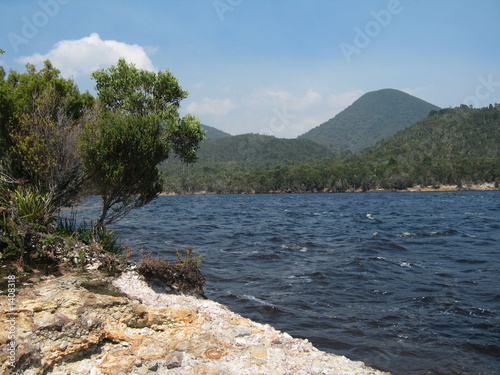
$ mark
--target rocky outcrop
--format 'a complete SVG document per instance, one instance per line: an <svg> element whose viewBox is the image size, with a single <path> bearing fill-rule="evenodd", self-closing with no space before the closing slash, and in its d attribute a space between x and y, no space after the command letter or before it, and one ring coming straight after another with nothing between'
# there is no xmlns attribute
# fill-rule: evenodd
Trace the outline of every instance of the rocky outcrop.
<svg viewBox="0 0 500 375"><path fill-rule="evenodd" d="M185 375L264 374L361 374L385 374L343 357L318 351L307 340L295 339L266 325L259 324L232 312L222 305L213 301L184 295L167 294L158 286L147 282L134 271L125 272L117 279L93 271L92 273L68 274L58 277L43 277L22 288L16 297L16 368L7 366L8 324L0 325L1 374L21 373L26 375L45 374L181 374ZM2 296L2 306L6 306L6 296ZM5 311L1 320L6 321Z"/></svg>

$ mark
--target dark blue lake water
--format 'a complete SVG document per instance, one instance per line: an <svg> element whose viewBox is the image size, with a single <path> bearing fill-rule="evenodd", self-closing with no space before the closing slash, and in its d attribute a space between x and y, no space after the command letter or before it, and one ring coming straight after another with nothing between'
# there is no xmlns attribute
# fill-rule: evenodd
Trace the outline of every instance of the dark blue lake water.
<svg viewBox="0 0 500 375"><path fill-rule="evenodd" d="M207 278L206 296L225 304L234 311L261 323L267 323L296 337L307 338L322 350L343 355L397 375L448 374L500 375L500 191L487 192L455 192L267 195L205 195L161 197L149 205L133 212L114 227L125 243L135 251L137 262L139 249L157 252L164 258L175 260L175 248L193 247L195 254L204 254L203 271ZM81 208L81 215L88 215L101 200L89 199Z"/></svg>

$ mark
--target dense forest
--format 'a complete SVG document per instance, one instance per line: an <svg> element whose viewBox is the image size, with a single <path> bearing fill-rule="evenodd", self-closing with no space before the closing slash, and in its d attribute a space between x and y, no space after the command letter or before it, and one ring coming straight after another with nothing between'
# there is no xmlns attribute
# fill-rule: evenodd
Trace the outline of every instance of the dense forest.
<svg viewBox="0 0 500 375"><path fill-rule="evenodd" d="M312 160L325 157L331 157L342 154L342 150L321 145L313 141L305 139L285 139L272 136L256 134L245 134L228 137L214 138L208 138L202 142L198 151L199 157L197 164L232 163L236 163L239 165L259 165L264 164L269 166L279 162L287 164Z"/></svg>
<svg viewBox="0 0 500 375"><path fill-rule="evenodd" d="M476 183L500 183L500 106L491 106L477 110L466 106L431 111L427 117L393 136L357 153L315 158L307 161L292 161L286 158L267 159L267 164L256 158L252 163L233 161L204 161L202 154L196 165L183 166L172 163L164 164L163 169L166 174L165 192L174 193L193 193L197 192L220 193L311 192L330 191L334 192L403 189L419 186L455 185L465 189Z"/></svg>

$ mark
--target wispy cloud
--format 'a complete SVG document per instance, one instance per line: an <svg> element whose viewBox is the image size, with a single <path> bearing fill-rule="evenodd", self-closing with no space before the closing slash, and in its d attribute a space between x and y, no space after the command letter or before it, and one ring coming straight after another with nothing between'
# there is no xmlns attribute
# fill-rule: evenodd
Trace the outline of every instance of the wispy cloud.
<svg viewBox="0 0 500 375"><path fill-rule="evenodd" d="M21 63L31 63L37 65L48 59L59 69L64 77L70 77L75 78L80 75L87 75L100 68L106 67L115 64L119 58L125 58L127 62L135 64L138 68L152 71L156 70L144 47L134 44L128 44L114 40L102 40L97 33L93 33L89 36L76 40L63 40L55 44L51 50L45 54L36 53L30 56L22 56L17 61Z"/></svg>
<svg viewBox="0 0 500 375"><path fill-rule="evenodd" d="M265 108L282 107L286 107L292 110L300 111L305 110L312 106L320 104L323 102L322 95L312 89L308 89L306 93L302 95L297 95L285 90L276 90L261 88L255 90L247 97L243 99L244 104L249 106Z"/></svg>
<svg viewBox="0 0 500 375"><path fill-rule="evenodd" d="M363 94L363 90L355 90L328 96L311 87L296 92L282 88L267 88L259 87L247 93L233 93L233 96L227 96L223 99L206 97L191 102L185 109L187 113L191 113L201 118L203 123L220 128L233 134L252 133L270 134L279 137L295 137L326 121L351 104ZM240 131L234 131L234 126L238 127Z"/></svg>
<svg viewBox="0 0 500 375"><path fill-rule="evenodd" d="M209 115L216 116L220 116L225 115L232 110L235 106L232 99L207 98L203 98L198 102L194 102L190 103L187 107L188 112L198 116Z"/></svg>

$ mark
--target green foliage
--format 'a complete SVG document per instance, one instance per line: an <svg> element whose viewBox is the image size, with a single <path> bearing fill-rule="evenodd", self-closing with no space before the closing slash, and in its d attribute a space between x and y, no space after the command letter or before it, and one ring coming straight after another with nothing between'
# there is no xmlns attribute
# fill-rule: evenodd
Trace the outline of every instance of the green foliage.
<svg viewBox="0 0 500 375"><path fill-rule="evenodd" d="M438 107L400 91L391 89L385 89L364 94L350 106L330 120L299 137L312 140L324 145L329 145L353 151L358 151L375 144L382 139L387 138L426 117L430 111L439 109Z"/></svg>
<svg viewBox="0 0 500 375"><path fill-rule="evenodd" d="M53 66L49 61L45 61L42 69L38 71L34 65L30 64L26 64L26 73L19 73L15 71L10 71L6 81L11 90L13 110L12 116L9 120L11 126L15 126L17 122L23 114L29 114L33 112L35 103L32 98L41 96L46 90L52 90L59 100L67 99L69 103L64 110L66 115L72 119L80 118L93 103L93 97L87 93L81 94L75 83L71 80L65 79L60 77L60 71ZM55 120L59 112L59 108L54 108L52 115Z"/></svg>
<svg viewBox="0 0 500 375"><path fill-rule="evenodd" d="M114 232L105 227L99 227L97 233L97 241L104 251L116 255L122 255L125 248L120 240L119 240Z"/></svg>
<svg viewBox="0 0 500 375"><path fill-rule="evenodd" d="M0 68L0 249L4 258L30 259L36 254L49 255L50 242L57 236L67 235L112 254L122 254L123 248L112 231L106 230L105 225L122 217L131 209L148 203L162 191L164 181L156 166L166 159L172 150L183 162L192 163L197 159L197 148L205 133L198 121L192 114L181 118L178 113L179 104L187 95L169 71L149 72L137 69L121 59L116 66L93 73L98 94L97 102L89 93L81 94L74 82L60 77L60 72L47 60L41 70L27 63L25 74L11 71L8 76ZM55 221L56 213L65 205L73 204L87 179L104 199L103 213L92 229L84 224L77 225L72 219Z"/></svg>
<svg viewBox="0 0 500 375"><path fill-rule="evenodd" d="M403 158L410 159L417 159L428 164L435 158L462 158L493 157L500 156L500 108L491 108L473 109L465 106L452 109L444 109L433 115L429 116L413 126L389 139L382 141L375 146L363 152L362 155L371 158L381 158L391 154L398 160Z"/></svg>
<svg viewBox="0 0 500 375"><path fill-rule="evenodd" d="M122 255L125 248L114 232L105 227L98 228L96 238L94 238L93 225L85 222L77 222L76 215L74 212L68 217L59 217L57 220L54 233L60 236L71 237L87 245L96 245L106 252L116 255Z"/></svg>
<svg viewBox="0 0 500 375"><path fill-rule="evenodd" d="M158 120L154 116L142 117L134 115L125 115L119 112L112 112L106 111L98 120L97 124L86 127L82 134L81 148L85 169L87 174L102 196L104 203L103 212L98 222L99 226L106 225L126 215L131 209L144 205L156 197L162 190L162 179L156 165L168 157L169 148Z"/></svg>
<svg viewBox="0 0 500 375"><path fill-rule="evenodd" d="M117 65L105 70L100 70L93 73L101 107L93 121L86 126L81 137L81 150L86 172L103 200L103 209L100 217L96 224L96 228L104 226L124 216L132 209L148 203L162 191L162 178L157 168L158 164L167 158L171 150L185 162L191 163L196 160L198 143L204 138L204 132L198 120L190 114L181 119L177 111L181 100L188 94L180 88L177 81L169 71L162 71L157 73L140 70L120 59Z"/></svg>
<svg viewBox="0 0 500 375"><path fill-rule="evenodd" d="M29 187L20 186L13 190L2 188L0 195L0 258L5 259L22 259L27 260L46 256L44 249L45 243L41 240L51 229L55 218L47 206L48 197L30 189Z"/></svg>
<svg viewBox="0 0 500 375"><path fill-rule="evenodd" d="M187 97L188 92L182 90L177 80L170 71L164 70L157 73L149 71L137 69L133 64L127 64L123 58L118 61L117 66L113 66L106 70L102 69L96 71L91 75L96 82L96 89L99 99L106 110L122 110L134 115L143 116L154 114L165 120L172 116L177 117L176 113L182 99Z"/></svg>
<svg viewBox="0 0 500 375"><path fill-rule="evenodd" d="M176 254L178 258L178 264L183 264L187 266L192 265L190 264L200 267L202 261L203 255L201 255L194 257L192 254L193 248L185 248L185 255L184 257L178 249L176 249Z"/></svg>
<svg viewBox="0 0 500 375"><path fill-rule="evenodd" d="M211 193L241 193L255 191L282 191L290 189L290 184L301 186L302 182L297 182L300 172L293 172L295 176L284 177L294 165L336 155L333 150L309 140L281 139L270 136L251 134L204 140L200 145L199 158L196 164L191 166L184 166L174 160L169 160L160 166L167 176L164 187L166 191L179 193L186 192L190 193L203 191Z"/></svg>
<svg viewBox="0 0 500 375"><path fill-rule="evenodd" d="M271 136L252 134L245 134L236 136L213 139L208 139L202 142L199 151L199 165L203 165L207 163L221 163L234 162L251 164L255 166L260 165L272 165L281 163L307 161L325 157L330 157L340 153L312 141L305 139L282 139Z"/></svg>
<svg viewBox="0 0 500 375"><path fill-rule="evenodd" d="M54 218L53 214L50 210L47 196L35 192L30 189L31 188L19 187L10 194L10 203L13 208L15 208L15 215L20 222L33 225L40 228L44 228L48 225L53 222Z"/></svg>
<svg viewBox="0 0 500 375"><path fill-rule="evenodd" d="M42 193L47 195L54 210L68 203L75 198L82 176L76 145L82 118L86 110L93 103L93 98L88 94L81 94L73 81L64 79L59 76L60 72L52 66L50 62L46 61L43 69L38 72L33 65L27 64L25 73L10 72L6 80L2 79L0 83L0 141L4 151L1 162L1 168L9 170L15 178L26 181Z"/></svg>
<svg viewBox="0 0 500 375"><path fill-rule="evenodd" d="M79 222L76 218L76 213L72 212L70 216L59 217L57 218L54 233L60 236L68 237L72 237L86 244L91 245L93 238L92 229L92 225L90 225L85 222Z"/></svg>

